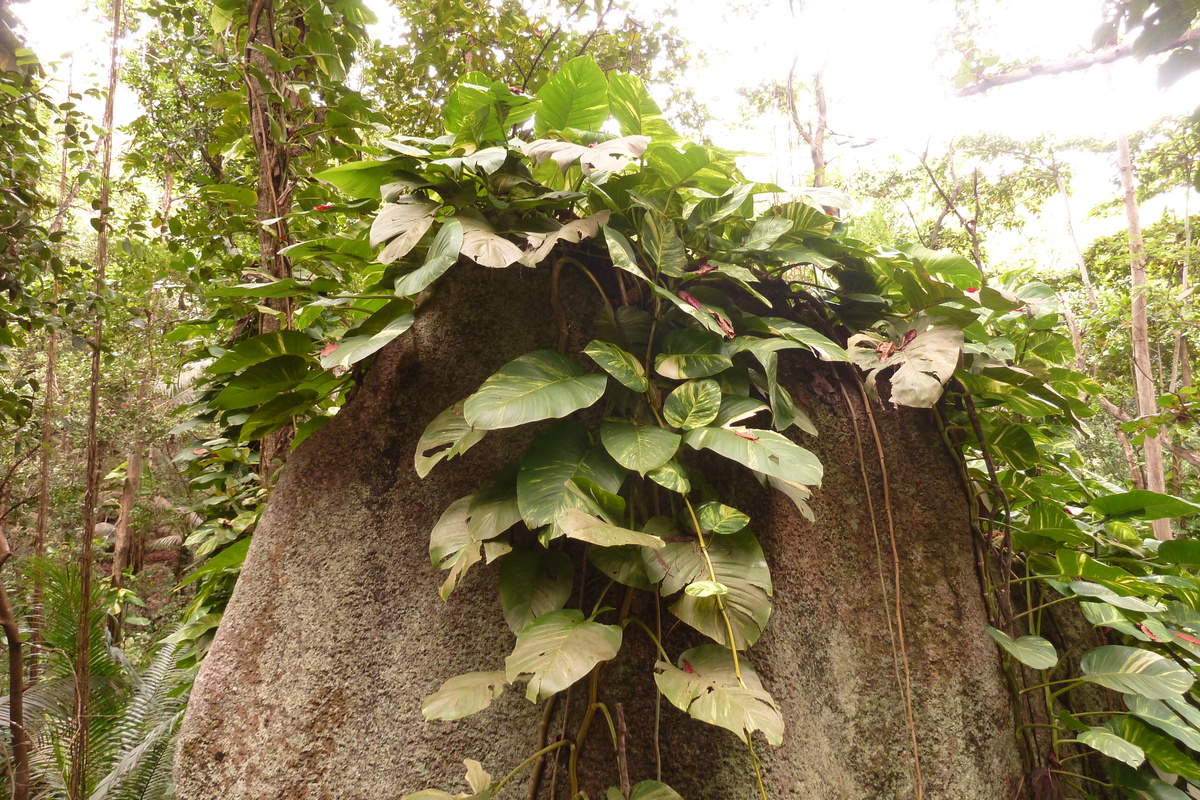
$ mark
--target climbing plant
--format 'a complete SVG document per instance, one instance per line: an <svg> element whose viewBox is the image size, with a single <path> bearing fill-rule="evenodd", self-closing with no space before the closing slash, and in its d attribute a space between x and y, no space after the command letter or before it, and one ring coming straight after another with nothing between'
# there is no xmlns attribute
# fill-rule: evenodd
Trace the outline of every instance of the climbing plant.
<svg viewBox="0 0 1200 800"><path fill-rule="evenodd" d="M230 296L293 298L296 330L261 334L213 351L215 381L200 408L231 433L197 455L208 457L297 419L303 432L326 420L378 351L409 329L438 280L465 261L496 269L549 269L558 347L520 355L427 424L412 460L418 475L454 468L454 459L494 432L536 424L529 447L474 492L451 503L430 533L430 560L447 574L440 592L448 602L468 570L497 566L503 615L516 640L502 668L452 677L423 703L425 717L452 721L483 710L510 688L536 702L588 680L634 636L647 635L659 652L651 679L667 702L742 739L758 774L755 738L777 746L788 723L755 671L753 647L772 617L772 575L749 516L729 503L706 473L725 460L790 498L804 516L823 469L796 436L820 433L780 379L780 354L833 363L868 413L858 441L860 460L879 445L873 416L897 405L931 409L959 466L980 554L992 635L1002 649L1021 715L1018 731L1032 782L1073 785L1101 780L1068 764L1078 754L1097 750L1110 758L1109 785L1183 798L1159 773L1200 785L1200 711L1190 693L1200 645L1200 549L1188 539L1160 544L1139 527L1145 521L1196 513L1200 506L1164 494L1125 492L1088 473L1062 434L1082 426L1096 382L1066 368L1075 358L1052 288L1015 277L988 280L971 259L913 244L887 249L858 242L814 200L743 178L731 153L682 141L638 79L580 58L569 62L532 95L476 72L463 76L445 102L443 136L387 140L374 160L348 163L315 175L350 196L343 209L372 215L343 232L290 246L295 276L216 289ZM493 779L478 762L468 762L469 797L491 798L549 752L565 747L573 796L583 733L611 711L596 700L575 735L545 745L505 778ZM633 611L637 591L670 599L670 613L709 641L680 653L668 652L660 634ZM558 290L567 272L591 287L597 311L589 341L579 342ZM1097 646L1063 638L1051 609L1063 600L1075 600L1087 621L1113 638ZM1075 714L1075 690L1090 683L1125 694L1124 705ZM584 561L608 577L608 589L585 603L575 589ZM221 550L204 569L219 577L235 571L245 548ZM667 786L648 780L609 797L677 797ZM451 797L440 789L407 795L410 800Z"/></svg>

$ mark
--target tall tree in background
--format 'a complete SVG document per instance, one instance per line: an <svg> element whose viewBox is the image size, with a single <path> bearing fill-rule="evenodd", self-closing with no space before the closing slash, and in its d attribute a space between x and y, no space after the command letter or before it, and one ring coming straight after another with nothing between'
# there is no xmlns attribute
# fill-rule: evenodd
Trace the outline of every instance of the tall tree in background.
<svg viewBox="0 0 1200 800"><path fill-rule="evenodd" d="M91 373L88 404L86 478L79 562L80 580L79 615L75 656L74 705L74 729L70 744L70 773L68 777L68 792L71 800L83 800L89 793L89 757L92 630L91 619L93 552L100 484L100 449L97 426L101 375L101 355L104 329L105 299L109 293L104 274L108 263L108 248L113 146L114 107L120 74L120 39L124 26L122 0L113 0L107 91L102 122L100 188L98 198L98 215L96 254L94 269L95 302L91 346Z"/></svg>

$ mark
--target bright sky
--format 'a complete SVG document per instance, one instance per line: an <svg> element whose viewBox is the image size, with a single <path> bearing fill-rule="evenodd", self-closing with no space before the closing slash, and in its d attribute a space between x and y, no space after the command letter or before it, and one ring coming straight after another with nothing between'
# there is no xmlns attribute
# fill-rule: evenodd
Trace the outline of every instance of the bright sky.
<svg viewBox="0 0 1200 800"><path fill-rule="evenodd" d="M693 66L685 77L716 118L710 134L718 144L735 149L775 154L771 158L745 165L756 177L792 183L800 179L809 164L806 150L779 156L794 136L784 120L749 120L742 113L737 89L785 78L794 57L800 82L823 68L831 128L838 133L881 140L869 148L831 152L846 169L850 159L869 161L893 154L935 152L948 138L987 130L1022 139L1048 131L1060 138L1084 136L1111 137L1121 128L1131 132L1163 116L1191 113L1200 97L1200 73L1166 91L1158 90L1154 66L1127 61L1077 74L1037 79L970 98L955 98L949 82L957 65L957 56L943 54L940 42L954 22L951 0L794 0L797 12L794 17L786 0L693 0L683 3L674 21L692 44ZM1001 0L978 36L982 45L1006 57L1055 60L1087 48L1099 19L1100 0ZM46 62L74 50L76 86L90 81L107 55L107 31L86 8L89 0L34 0L12 7L27 26L31 45ZM1079 164L1077 217L1112 192L1112 168L1101 159ZM663 0L634 0L645 18L662 12ZM1093 233L1112 231L1115 223L1093 223ZM136 112L127 106L120 119Z"/></svg>

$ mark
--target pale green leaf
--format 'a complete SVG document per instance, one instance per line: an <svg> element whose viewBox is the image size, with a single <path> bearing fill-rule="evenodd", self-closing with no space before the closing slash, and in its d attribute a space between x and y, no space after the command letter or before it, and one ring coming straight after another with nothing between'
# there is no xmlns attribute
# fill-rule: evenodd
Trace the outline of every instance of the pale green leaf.
<svg viewBox="0 0 1200 800"><path fill-rule="evenodd" d="M452 406L443 411L429 423L419 441L415 452L414 465L419 477L424 478L440 460L452 458L465 452L484 437L484 432L475 429L466 422L463 409L465 401L459 401Z"/></svg>
<svg viewBox="0 0 1200 800"><path fill-rule="evenodd" d="M695 597L708 597L716 595L725 595L729 594L729 588L720 582L706 581L703 580L694 582L685 587L685 593L690 596Z"/></svg>
<svg viewBox="0 0 1200 800"><path fill-rule="evenodd" d="M422 704L422 714L426 720L456 720L478 712L490 706L491 702L502 694L507 684L503 670L502 671L473 672L453 677L444 682L437 692L427 697Z"/></svg>
<svg viewBox="0 0 1200 800"><path fill-rule="evenodd" d="M565 689L589 673L596 664L614 658L620 648L622 637L621 627L585 621L582 611L568 609L550 612L533 621L519 633L513 653L506 660L506 676L510 683L529 675L529 682L526 695L531 702L546 698Z"/></svg>
<svg viewBox="0 0 1200 800"><path fill-rule="evenodd" d="M408 298L398 298L388 302L360 323L346 331L333 349L321 358L321 365L327 369L352 365L375 353L411 327L415 319L413 303Z"/></svg>
<svg viewBox="0 0 1200 800"><path fill-rule="evenodd" d="M647 211L642 221L640 232L642 246L652 261L663 274L673 277L681 277L686 274L687 264L687 257L683 242L677 234L673 222L664 215L654 211Z"/></svg>
<svg viewBox="0 0 1200 800"><path fill-rule="evenodd" d="M740 683L734 668L733 656L727 648L707 643L684 652L680 657L681 669L662 661L657 662L655 680L661 692L670 702L696 719L730 730L745 742L755 731L762 732L769 743L777 746L783 742L784 723L780 710L771 696L763 687L754 669L744 656L739 659Z"/></svg>
<svg viewBox="0 0 1200 800"><path fill-rule="evenodd" d="M1145 759L1143 750L1104 728L1094 727L1077 735L1077 740L1110 757L1126 763L1135 768L1141 765Z"/></svg>
<svg viewBox="0 0 1200 800"><path fill-rule="evenodd" d="M749 516L734 508L712 500L700 506L698 515L701 528L705 531L717 534L732 534L743 530L750 521Z"/></svg>
<svg viewBox="0 0 1200 800"><path fill-rule="evenodd" d="M636 545L652 549L660 549L665 546L663 541L656 536L611 524L602 519L576 508L569 508L557 520L558 527L567 537L603 547L611 547L629 545Z"/></svg>
<svg viewBox="0 0 1200 800"><path fill-rule="evenodd" d="M520 512L527 525L533 528L555 522L567 509L574 508L589 511L599 511L570 487L577 478L596 483L606 491L617 493L625 479L626 471L610 458L601 443L592 443L585 428L575 420L565 420L548 427L537 436L523 458L517 478L517 493Z"/></svg>
<svg viewBox="0 0 1200 800"><path fill-rule="evenodd" d="M823 469L818 459L809 451L800 447L781 434L774 431L755 429L737 429L704 427L688 431L684 436L684 443L695 449L709 449L752 470L787 481L808 485L820 485L823 474Z"/></svg>
<svg viewBox="0 0 1200 800"><path fill-rule="evenodd" d="M1117 692L1139 694L1150 699L1160 699L1177 698L1190 689L1194 682L1193 676L1174 662L1149 650L1123 646L1103 646L1091 650L1084 654L1080 664L1080 669L1085 680L1102 685Z"/></svg>
<svg viewBox="0 0 1200 800"><path fill-rule="evenodd" d="M538 90L537 97L542 102L534 117L534 131L538 137L551 130L563 131L572 128L583 130L599 130L600 125L608 118L608 87L604 73L591 57L579 57L569 61Z"/></svg>
<svg viewBox="0 0 1200 800"><path fill-rule="evenodd" d="M395 294L399 296L415 296L425 289L456 263L463 241L463 234L461 224L452 220L442 226L429 248L426 258L422 266L395 279Z"/></svg>
<svg viewBox="0 0 1200 800"><path fill-rule="evenodd" d="M691 484L681 465L674 459L661 466L647 473L647 477L667 489L682 494L686 494L691 491Z"/></svg>
<svg viewBox="0 0 1200 800"><path fill-rule="evenodd" d="M1052 643L1041 637L1029 635L1022 636L1015 640L1007 634L988 625L984 625L986 632L1009 653L1019 661L1029 667L1040 670L1049 669L1058 663L1058 655Z"/></svg>
<svg viewBox="0 0 1200 800"><path fill-rule="evenodd" d="M721 537L709 544L709 556L718 582L729 589L722 601L734 631L735 644L740 649L750 646L758 639L770 618L772 586L769 569L761 547L752 532L745 530L740 533ZM661 586L661 594L669 597L695 582L711 580L706 559L697 541L672 541L656 553L647 552L643 554L647 575ZM679 619L724 645L728 638L724 617L715 597L695 597L685 593L671 609Z"/></svg>
<svg viewBox="0 0 1200 800"><path fill-rule="evenodd" d="M624 235L606 225L603 229L605 239L612 262L618 268L630 273L643 280L649 281L648 277L637 263L637 258L631 245Z"/></svg>
<svg viewBox="0 0 1200 800"><path fill-rule="evenodd" d="M1149 699L1137 694L1126 694L1124 697L1125 703L1130 712L1149 724L1167 733L1192 750L1200 751L1200 730L1183 720L1161 701Z"/></svg>

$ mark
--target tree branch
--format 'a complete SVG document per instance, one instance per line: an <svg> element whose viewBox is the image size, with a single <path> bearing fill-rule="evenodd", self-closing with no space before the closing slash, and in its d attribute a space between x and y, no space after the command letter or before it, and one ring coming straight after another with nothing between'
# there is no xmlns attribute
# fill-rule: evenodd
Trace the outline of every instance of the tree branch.
<svg viewBox="0 0 1200 800"><path fill-rule="evenodd" d="M1161 445L1175 456L1200 469L1200 452L1179 446L1164 440ZM1104 411L1120 422L1128 422L1133 420L1132 415L1120 408L1104 397L1099 397L1099 402Z"/></svg>
<svg viewBox="0 0 1200 800"><path fill-rule="evenodd" d="M1026 67L995 75L984 77L956 91L956 95L962 97L983 93L992 88L1024 81L1032 78L1084 70L1096 65L1111 63L1134 55L1134 43L1129 43L1052 62L1036 63ZM1189 31L1175 41L1149 51L1146 56L1167 52L1200 41L1200 27Z"/></svg>

